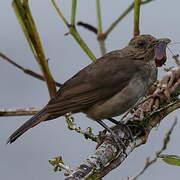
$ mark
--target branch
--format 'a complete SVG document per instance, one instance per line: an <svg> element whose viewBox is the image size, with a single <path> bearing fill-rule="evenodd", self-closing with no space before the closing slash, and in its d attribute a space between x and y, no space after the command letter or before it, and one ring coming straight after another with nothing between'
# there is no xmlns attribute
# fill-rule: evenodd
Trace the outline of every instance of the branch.
<svg viewBox="0 0 180 180"><path fill-rule="evenodd" d="M50 164L54 167L54 171L56 172L59 171L64 170L68 173L66 173L67 175L71 173L72 173L72 169L68 166L64 164L64 162L62 158L62 156L57 156L59 157L54 157L53 159L49 160L49 164Z"/></svg>
<svg viewBox="0 0 180 180"><path fill-rule="evenodd" d="M87 139L91 139L92 141L99 142L100 140L100 138L96 135L93 134L92 129L93 128L89 127L85 130L83 130L79 127L77 127L76 122L75 124L74 119L71 115L71 113L67 113L65 116L67 125L68 125L68 129L71 130L75 131L80 134L81 134Z"/></svg>
<svg viewBox="0 0 180 180"><path fill-rule="evenodd" d="M96 36L98 32L97 28L87 23L80 21L76 24L79 26L81 26L90 31L96 34Z"/></svg>
<svg viewBox="0 0 180 180"><path fill-rule="evenodd" d="M27 69L18 64L13 60L8 57L2 53L0 51L0 57L11 64L12 65L14 66L25 73L26 74L31 76L35 78L40 80L45 81L44 77L41 75L29 69ZM60 87L63 85L55 81L55 85L58 87Z"/></svg>
<svg viewBox="0 0 180 180"><path fill-rule="evenodd" d="M42 109L38 108L14 108L12 109L0 109L0 116L26 116L33 115Z"/></svg>
<svg viewBox="0 0 180 180"><path fill-rule="evenodd" d="M85 180L99 179L103 177L122 163L133 150L137 147L143 144L147 141L149 134L153 127L156 127L166 116L174 111L180 107L180 100L177 98L180 93L180 69L176 69L171 72L171 74L166 75L160 82L156 90L153 92L154 98L151 98L144 102L140 104L133 114L128 120L127 125L131 129L133 136L133 140L131 141L127 138L127 134L125 130L120 129L119 126L113 126L112 130L123 140L126 147L125 149L118 149L117 145L109 134L106 134L102 142L98 146L94 153L84 160L79 166L70 176L65 179L68 180L76 180L87 179ZM167 97L167 87L171 96L171 104ZM157 97L157 91L159 96ZM141 115L144 114L144 117Z"/></svg>

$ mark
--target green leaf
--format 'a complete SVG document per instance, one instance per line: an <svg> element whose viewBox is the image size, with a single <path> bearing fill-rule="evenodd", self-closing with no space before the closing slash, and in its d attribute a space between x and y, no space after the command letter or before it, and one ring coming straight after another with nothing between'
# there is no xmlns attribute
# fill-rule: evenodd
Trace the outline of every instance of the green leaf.
<svg viewBox="0 0 180 180"><path fill-rule="evenodd" d="M62 157L63 156L59 156L54 158L50 160L49 159L49 164L51 164L54 168L54 170L55 172L60 171L62 170L60 166L59 167L60 162L62 164L64 164Z"/></svg>
<svg viewBox="0 0 180 180"><path fill-rule="evenodd" d="M159 157L163 159L163 161L167 163L168 164L178 166L180 166L180 156L174 155L160 155Z"/></svg>

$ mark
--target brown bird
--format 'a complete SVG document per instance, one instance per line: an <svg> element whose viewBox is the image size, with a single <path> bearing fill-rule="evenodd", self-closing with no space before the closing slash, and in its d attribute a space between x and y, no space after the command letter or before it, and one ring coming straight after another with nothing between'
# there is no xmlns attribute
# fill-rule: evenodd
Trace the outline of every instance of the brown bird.
<svg viewBox="0 0 180 180"><path fill-rule="evenodd" d="M71 78L64 83L57 93L55 97L51 99L45 107L26 122L9 137L7 143L12 143L20 136L29 129L44 121L50 120L64 115L69 112L75 113L82 112L87 114L87 116L96 121L104 127L108 128L106 124L101 120L106 119L112 120L110 119L125 112L136 104L139 99L145 95L148 89L157 79L157 67L162 66L166 60L166 47L170 40L168 39L157 39L150 35L141 35L133 38L125 48L108 53L105 55L81 70Z"/></svg>

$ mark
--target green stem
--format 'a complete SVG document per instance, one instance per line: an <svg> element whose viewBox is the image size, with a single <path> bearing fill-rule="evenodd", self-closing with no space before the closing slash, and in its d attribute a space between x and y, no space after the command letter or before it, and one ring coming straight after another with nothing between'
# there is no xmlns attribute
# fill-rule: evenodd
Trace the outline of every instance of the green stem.
<svg viewBox="0 0 180 180"><path fill-rule="evenodd" d="M132 3L132 4L128 6L128 8L117 18L118 19L114 21L106 31L105 34L107 35L116 27L118 23L122 21L129 13L133 8L134 7L134 3Z"/></svg>
<svg viewBox="0 0 180 180"><path fill-rule="evenodd" d="M78 43L84 51L93 62L97 61L96 60L96 58L89 48L86 44L82 39L80 35L76 29L77 28L72 27L68 28L70 29L70 32L74 38Z"/></svg>
<svg viewBox="0 0 180 180"><path fill-rule="evenodd" d="M127 9L116 19L118 20L115 20L105 32L106 35L108 35L118 24L120 22L131 12L134 6L134 1L133 3L129 5ZM141 5L144 5L151 2L151 1L155 1L153 0L145 0L141 2Z"/></svg>
<svg viewBox="0 0 180 180"><path fill-rule="evenodd" d="M60 10L60 9L57 5L55 1L56 0L51 0L52 3L58 14L66 25L69 26L69 24L67 20L64 16Z"/></svg>
<svg viewBox="0 0 180 180"><path fill-rule="evenodd" d="M72 6L71 19L71 25L75 25L76 12L77 4L77 0L72 0Z"/></svg>
<svg viewBox="0 0 180 180"><path fill-rule="evenodd" d="M68 28L71 34L76 41L77 41L80 46L88 56L91 60L95 62L96 61L96 57L95 56L84 41L83 40L80 35L76 29L74 25L69 24L65 17L63 15L55 0L51 0L53 5L55 8L58 14L61 18ZM73 8L75 9L71 11L74 12L71 14L75 14L70 17L75 16L72 18L71 17L71 21L73 21L76 19L74 18L75 17L76 9L75 11L76 7L76 2L73 2L74 4Z"/></svg>
<svg viewBox="0 0 180 180"><path fill-rule="evenodd" d="M140 33L139 26L140 12L141 0L134 0L134 36L138 36Z"/></svg>
<svg viewBox="0 0 180 180"><path fill-rule="evenodd" d="M97 14L98 26L98 34L101 34L102 32L102 22L101 11L100 4L100 0L96 0L96 10Z"/></svg>
<svg viewBox="0 0 180 180"><path fill-rule="evenodd" d="M104 42L106 37L104 35L103 37L102 23L101 8L100 4L100 0L96 0L96 5L97 19L98 25L97 23L98 31L97 38L99 42L100 50L102 55L104 55L106 52L105 42Z"/></svg>
<svg viewBox="0 0 180 180"><path fill-rule="evenodd" d="M14 0L12 4L13 7L22 29L28 42L31 49L42 71L44 77L46 81L49 92L51 98L55 96L56 92L56 88L55 83L52 76L51 72L49 68L47 59L44 52L43 48L38 31L37 30L36 25L35 23L29 7L28 0L21 1L17 0Z"/></svg>

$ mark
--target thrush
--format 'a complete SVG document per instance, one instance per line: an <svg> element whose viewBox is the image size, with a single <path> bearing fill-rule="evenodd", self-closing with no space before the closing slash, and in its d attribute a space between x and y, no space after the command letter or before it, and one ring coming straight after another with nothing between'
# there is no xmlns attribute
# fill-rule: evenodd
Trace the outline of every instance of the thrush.
<svg viewBox="0 0 180 180"><path fill-rule="evenodd" d="M105 55L81 70L76 74L64 83L62 87L58 91L55 97L51 99L45 107L27 121L10 136L7 143L13 143L15 140L29 129L44 121L51 120L64 115L69 112L75 113L82 112L86 114L90 118L96 121L104 127L109 129L103 121L105 119L110 119L123 113L130 109L137 103L139 99L145 95L148 89L157 79L157 68L163 65L166 60L166 47L170 40L168 39L157 39L150 35L140 35L131 39L128 45L122 49L110 52Z"/></svg>

